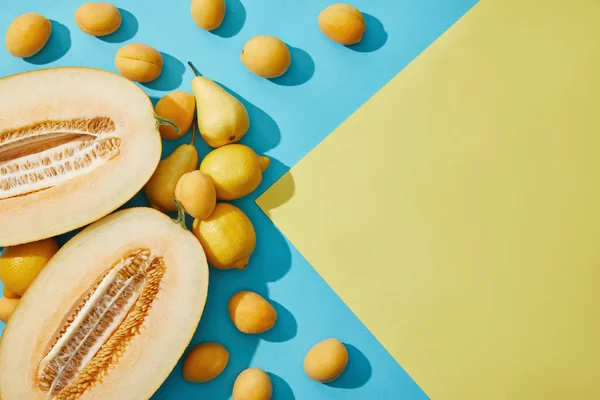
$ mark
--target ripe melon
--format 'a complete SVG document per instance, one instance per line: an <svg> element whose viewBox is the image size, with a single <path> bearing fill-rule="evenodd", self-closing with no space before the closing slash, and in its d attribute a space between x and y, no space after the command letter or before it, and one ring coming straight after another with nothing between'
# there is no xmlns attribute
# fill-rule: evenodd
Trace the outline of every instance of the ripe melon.
<svg viewBox="0 0 600 400"><path fill-rule="evenodd" d="M137 85L118 75L106 71L76 67L59 67L13 75L0 79L0 188L0 247L30 242L58 235L93 222L115 210L135 195L149 179L156 168L161 156L161 142L153 107L149 98Z"/></svg>
<svg viewBox="0 0 600 400"><path fill-rule="evenodd" d="M150 398L176 365L191 339L203 312L208 288L208 266L202 247L192 234L164 214L151 208L141 207L118 211L85 228L60 249L25 293L6 327L0 346L0 399L50 400L86 400L99 399L138 400Z"/></svg>

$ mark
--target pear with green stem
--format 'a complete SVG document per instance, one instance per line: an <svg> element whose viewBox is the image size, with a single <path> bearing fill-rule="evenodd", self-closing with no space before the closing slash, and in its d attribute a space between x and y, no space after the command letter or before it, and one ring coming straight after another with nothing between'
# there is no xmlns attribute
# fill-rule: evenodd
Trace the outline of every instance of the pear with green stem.
<svg viewBox="0 0 600 400"><path fill-rule="evenodd" d="M196 129L194 124L191 144L184 144L175 149L172 154L160 161L153 175L144 187L144 191L152 207L164 212L176 211L178 207L172 202L175 195L175 188L180 177L186 173L197 169L198 163L198 153L194 145L195 135Z"/></svg>
<svg viewBox="0 0 600 400"><path fill-rule="evenodd" d="M200 134L207 144L214 148L237 142L245 135L249 128L250 122L248 112L242 103L218 84L207 77L201 76L192 63L187 62L197 76L193 78L191 85L196 101L197 117L197 123Z"/></svg>

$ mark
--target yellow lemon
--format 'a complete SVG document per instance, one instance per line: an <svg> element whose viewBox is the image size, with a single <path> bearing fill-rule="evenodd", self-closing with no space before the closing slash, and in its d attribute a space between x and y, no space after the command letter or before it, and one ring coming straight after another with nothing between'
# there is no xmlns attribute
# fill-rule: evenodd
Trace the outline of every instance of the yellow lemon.
<svg viewBox="0 0 600 400"><path fill-rule="evenodd" d="M33 242L5 248L0 256L0 279L4 284L6 290L20 296L22 296L30 285L50 259L58 250L58 246L54 238L51 238Z"/></svg>
<svg viewBox="0 0 600 400"><path fill-rule="evenodd" d="M199 170L212 179L216 189L217 199L224 200L231 200L238 199L249 194L257 188L262 180L262 173L270 164L269 157L259 156L249 147L241 144L230 144L216 149L210 152L201 163Z"/></svg>
<svg viewBox="0 0 600 400"><path fill-rule="evenodd" d="M194 220L192 230L204 248L209 264L218 269L243 269L249 264L249 259L255 248L256 242L255 230L250 220L239 208L227 203L218 203L210 217L204 220Z"/></svg>

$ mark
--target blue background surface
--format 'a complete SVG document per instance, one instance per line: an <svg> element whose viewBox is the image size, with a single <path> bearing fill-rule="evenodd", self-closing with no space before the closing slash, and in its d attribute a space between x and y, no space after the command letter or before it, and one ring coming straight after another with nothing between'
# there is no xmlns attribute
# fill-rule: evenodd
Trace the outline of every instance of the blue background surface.
<svg viewBox="0 0 600 400"><path fill-rule="evenodd" d="M222 375L207 384L191 384L182 379L180 363L153 399L176 399L203 398L213 400L228 400L236 376L246 367L259 367L269 372L274 383L274 400L313 399L421 399L427 397L255 204L255 199L304 156L475 4L476 0L351 0L365 15L367 31L361 44L349 47L337 45L324 37L316 25L319 12L333 2L328 0L271 0L255 1L227 0L228 11L223 25L213 33L202 31L194 25L189 13L189 1L121 0L113 2L121 9L124 19L120 29L109 37L95 38L82 33L74 22L73 12L85 1L0 0L0 25L2 36L13 19L24 12L36 11L52 20L53 32L48 44L39 54L25 60L10 57L4 46L0 46L0 76L46 67L74 65L101 68L116 72L113 62L115 51L125 43L140 42L153 46L164 55L163 75L156 81L142 86L155 103L167 92L177 89L189 90L193 74L184 64L189 60L205 75L223 85L246 105L251 119L251 128L242 141L259 153L268 155L273 159L261 185L254 193L234 203L246 212L255 225L258 243L248 268L243 271L211 271L208 302L202 320L191 345L207 341L218 341L230 350L230 362ZM263 79L250 74L238 59L245 41L257 34L271 34L283 40L291 47L292 65L286 76L272 80ZM271 300L280 315L273 330L258 336L248 336L236 331L227 316L227 300L239 290L253 290ZM348 368L341 378L330 384L319 384L308 379L303 372L303 357L311 346L327 337L337 337L347 345L350 355ZM164 143L163 157L170 154L176 146L189 141L189 135L179 140ZM139 194L124 206L148 205L144 195ZM202 158L210 149L197 137L196 144ZM365 140L377 140L378 132L365 132ZM293 182L289 182L287 197L293 196ZM72 233L58 238L62 245Z"/></svg>

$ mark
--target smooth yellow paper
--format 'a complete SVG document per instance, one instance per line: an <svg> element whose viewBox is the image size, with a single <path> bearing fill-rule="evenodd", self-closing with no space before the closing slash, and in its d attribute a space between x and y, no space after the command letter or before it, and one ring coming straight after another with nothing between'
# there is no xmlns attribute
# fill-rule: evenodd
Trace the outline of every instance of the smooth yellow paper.
<svg viewBox="0 0 600 400"><path fill-rule="evenodd" d="M386 86L257 201L275 223L432 399L471 400L600 399L600 2L591 0L563 1L508 1L483 1ZM290 181L296 190L289 201Z"/></svg>

